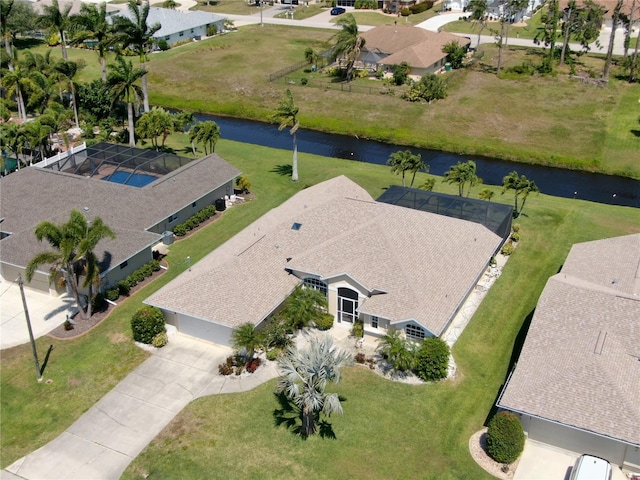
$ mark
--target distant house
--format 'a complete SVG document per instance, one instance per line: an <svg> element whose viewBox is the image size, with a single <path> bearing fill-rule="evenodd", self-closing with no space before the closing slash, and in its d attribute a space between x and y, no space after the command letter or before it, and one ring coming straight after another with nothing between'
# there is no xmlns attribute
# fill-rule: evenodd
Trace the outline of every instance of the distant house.
<svg viewBox="0 0 640 480"><path fill-rule="evenodd" d="M545 0L530 0L526 7L519 11L513 12L509 21L512 23L523 21L531 17L534 11L542 5ZM489 0L487 7L487 15L492 20L499 20L504 14L504 8L505 0ZM457 12L466 12L470 0L444 0L444 9L447 10Z"/></svg>
<svg viewBox="0 0 640 480"><path fill-rule="evenodd" d="M401 330L406 337L417 340L442 335L485 271L491 258L500 247L503 239L482 224L373 200L365 190L347 178L341 176L302 190L280 206L267 213L178 277L144 301L163 310L166 321L184 333L220 344L229 345L232 329L247 322L260 326L276 311L296 286L303 285L320 290L327 297L328 309L338 325L349 329L357 319L362 321L366 335L381 336L391 329Z"/></svg>
<svg viewBox="0 0 640 480"><path fill-rule="evenodd" d="M512 411L519 415L529 439L541 442L575 452L596 455L631 471L640 472L640 234L631 235L577 244L573 246L560 272L549 279L539 300L517 363L497 403L498 407Z"/></svg>
<svg viewBox="0 0 640 480"><path fill-rule="evenodd" d="M411 67L410 76L420 77L427 73L433 73L443 68L446 62L447 54L443 53L442 49L447 43L454 41L465 47L469 46L470 42L468 38L445 32L432 32L418 27L394 25L381 25L363 33L362 37L366 40L360 56L360 61L368 68L374 69L391 70L393 66L405 62Z"/></svg>
<svg viewBox="0 0 640 480"><path fill-rule="evenodd" d="M233 182L240 172L215 154L196 159L115 144L99 143L51 165L47 168L33 167L24 168L0 179L0 270L3 280L14 282L30 260L38 253L50 248L47 242L38 242L34 233L36 225L45 220L58 224L68 221L71 209L80 210L89 220L98 216L115 231L116 239L103 239L95 252L100 262L102 287L110 287L152 259L152 247L163 240L164 232L183 222L206 206L225 196L233 194ZM43 266L34 276L29 287L54 294L63 293L54 285L49 285L47 266Z"/></svg>
<svg viewBox="0 0 640 480"><path fill-rule="evenodd" d="M189 11L185 12L176 10L156 7L150 7L147 22L150 26L158 22L162 27L153 35L156 42L163 38L169 46L179 41L193 39L197 40L207 36L207 32L210 27L215 27L217 32L223 32L225 17L212 13L200 11ZM129 13L126 9L117 14L131 18Z"/></svg>

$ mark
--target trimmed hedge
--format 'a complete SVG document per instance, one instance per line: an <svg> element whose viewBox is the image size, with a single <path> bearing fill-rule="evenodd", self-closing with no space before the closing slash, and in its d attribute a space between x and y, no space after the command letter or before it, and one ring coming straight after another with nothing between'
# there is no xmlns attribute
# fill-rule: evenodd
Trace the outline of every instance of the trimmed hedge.
<svg viewBox="0 0 640 480"><path fill-rule="evenodd" d="M489 422L487 436L487 453L496 461L500 463L509 464L515 461L523 451L525 442L525 435L521 424L517 416L510 412L502 411L495 415Z"/></svg>
<svg viewBox="0 0 640 480"><path fill-rule="evenodd" d="M133 338L135 341L147 344L151 344L156 336L161 333L165 332L165 321L161 310L155 307L149 306L143 306L136 311L131 320L131 325L133 334Z"/></svg>
<svg viewBox="0 0 640 480"><path fill-rule="evenodd" d="M323 314L316 319L315 322L316 327L320 330L328 330L333 327L334 321L334 316L331 314Z"/></svg>
<svg viewBox="0 0 640 480"><path fill-rule="evenodd" d="M199 226L199 225L215 215L216 211L215 205L208 205L201 210L197 213L187 219L184 223L176 225L173 229L173 233L178 237L186 235L190 231Z"/></svg>
<svg viewBox="0 0 640 480"><path fill-rule="evenodd" d="M441 338L425 338L422 342L416 354L415 366L413 370L419 377L426 381L436 381L447 377L448 373L450 350L449 346Z"/></svg>

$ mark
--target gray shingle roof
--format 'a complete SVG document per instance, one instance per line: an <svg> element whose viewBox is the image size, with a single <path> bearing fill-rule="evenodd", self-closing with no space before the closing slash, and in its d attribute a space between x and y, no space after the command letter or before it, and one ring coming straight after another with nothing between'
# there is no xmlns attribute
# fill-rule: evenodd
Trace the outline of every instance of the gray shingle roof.
<svg viewBox="0 0 640 480"><path fill-rule="evenodd" d="M640 234L632 235L574 245L560 273L550 278L540 298L518 362L499 403L502 407L547 419L640 446L640 403L637 396L640 391L640 265Z"/></svg>
<svg viewBox="0 0 640 480"><path fill-rule="evenodd" d="M0 261L23 267L37 253L43 250L43 245L36 241L34 231L37 224L45 220L60 223L67 221L71 210L89 207L88 218L99 216L117 235L116 240L100 242L98 248L109 249L114 264L120 263L161 236L146 230L209 192L234 179L240 172L217 155L213 154L201 159L195 160L167 175L161 180L140 188L34 167L24 168L0 179L0 217L4 217L0 230L13 234L0 241Z"/></svg>
<svg viewBox="0 0 640 480"><path fill-rule="evenodd" d="M314 273L325 279L345 274L371 291L380 290L388 293L372 296L361 305L361 309L395 321L414 319L436 334L440 334L460 301L472 287L501 241L500 237L478 224L374 201L365 191L345 177L339 177L301 191L278 208L271 211L201 261L189 272L182 275L145 301L158 307L231 326L251 321L257 324L270 313L301 280L287 271ZM291 228L294 221L302 225L298 231Z"/></svg>

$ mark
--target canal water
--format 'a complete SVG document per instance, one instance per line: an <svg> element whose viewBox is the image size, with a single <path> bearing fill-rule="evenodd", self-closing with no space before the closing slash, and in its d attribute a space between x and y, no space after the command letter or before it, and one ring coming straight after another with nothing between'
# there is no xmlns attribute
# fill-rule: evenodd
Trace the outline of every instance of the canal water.
<svg viewBox="0 0 640 480"><path fill-rule="evenodd" d="M607 204L640 207L640 181L622 177L591 173L534 165L522 164L472 155L461 155L426 149L409 148L415 154L420 153L424 162L429 166L429 172L436 175L442 175L453 165L461 161L474 160L477 165L477 173L485 184L502 185L503 178L510 172L515 170L536 182L542 193L567 198L577 198ZM384 165L392 153L400 149L408 148L350 136L324 133L299 128L297 136L299 151L324 156ZM292 140L288 130L279 131L276 125L247 120L197 114L196 118L201 121L213 120L220 126L221 138L246 143L288 150L292 149Z"/></svg>

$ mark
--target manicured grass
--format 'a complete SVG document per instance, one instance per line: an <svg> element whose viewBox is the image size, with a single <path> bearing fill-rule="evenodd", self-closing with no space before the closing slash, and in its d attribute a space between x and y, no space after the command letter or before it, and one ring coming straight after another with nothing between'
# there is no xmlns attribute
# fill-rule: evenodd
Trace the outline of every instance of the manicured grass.
<svg viewBox="0 0 640 480"><path fill-rule="evenodd" d="M214 0L216 1L204 2L198 2L198 5L191 10L199 10L216 13L225 14L250 15L259 12L259 10L255 5L255 1L252 5L243 0Z"/></svg>
<svg viewBox="0 0 640 480"><path fill-rule="evenodd" d="M445 25L439 30L449 32L473 34L477 36L480 31L482 35L497 35L500 31L500 23L496 21L487 22L486 27L481 29L481 25L470 20L459 20ZM510 38L534 39L541 24L541 19L544 9L541 9L530 19L526 21L526 25L509 25L508 30L504 33ZM475 46L475 41L471 43Z"/></svg>
<svg viewBox="0 0 640 480"><path fill-rule="evenodd" d="M313 4L308 6L302 5L294 6L294 12L293 19L297 20L301 20L309 18L315 16L323 11L328 9L328 7L323 7L319 4ZM288 16L285 10L285 6L283 4L282 9L282 13L279 13L275 16L278 18L290 18L289 14Z"/></svg>
<svg viewBox="0 0 640 480"><path fill-rule="evenodd" d="M631 208L616 207L541 195L528 198L525 214L519 220L523 240L454 349L454 353L459 369L455 380L432 385L413 386L388 382L357 366L346 370L342 383L331 388L344 398L345 415L328 419L337 439L316 437L303 441L283 426L275 426L274 410L281 408L273 394L274 381L248 393L207 397L192 403L162 432L125 472L123 479L156 478L354 478L489 478L470 458L467 445L470 435L482 427L506 378L517 337L534 308L547 278L559 270L572 243L640 231L640 210ZM389 183L400 183L387 167L340 161L302 154L300 161L300 184L311 184L339 173L345 174L377 197ZM230 141L220 145L220 153L243 171L259 190L265 181L291 192L287 178L270 172L290 162L290 152L283 151L272 157L263 149L246 149ZM435 190L453 193L452 187L437 181ZM501 196L497 187L496 202L511 202L511 195Z"/></svg>
<svg viewBox="0 0 640 480"><path fill-rule="evenodd" d="M362 370L349 370L338 391L347 398L347 415L330 419L338 441L314 439L303 443L282 428L273 428L271 413L276 406L271 384L246 395L216 397L199 401L178 418L127 474L131 478L137 470L161 469L155 478L232 478L246 470L250 476L273 466L272 479L288 464L295 479L308 471L318 474L317 478L343 478L358 471L372 478L389 478L390 469L404 468L402 477L483 478L466 453L467 437L481 426L504 379L514 340L525 317L533 307L547 277L559 269L571 243L640 231L640 210L539 195L529 198L522 223L523 242L454 351L461 371L455 381L433 386L414 387L386 383ZM97 328L76 340L60 341L44 337L37 342L41 357L50 343L55 346L44 377L54 381L50 384L36 384L28 344L2 351L0 427L2 431L0 467L4 467L57 436L147 356L131 344L129 319L144 299L186 269L186 256L196 261L251 222L304 187L343 173L377 197L387 185L401 183L385 166L300 154L300 182L294 183L277 167L290 165L292 153L221 140L215 150L249 177L256 200L227 210L222 218L193 236L174 244L167 259L172 268L155 282L122 304ZM186 430L179 443L163 444L182 424ZM223 428L195 418L204 411L209 419L228 426ZM179 136L173 144L178 151L187 146L186 136ZM456 188L438 181L435 190L453 193ZM497 201L511 201L510 196L500 196L498 187L494 187ZM416 183L422 183L426 175L419 173ZM219 435L212 444L208 435ZM202 476L205 467L213 474ZM247 464L236 471L237 463Z"/></svg>

